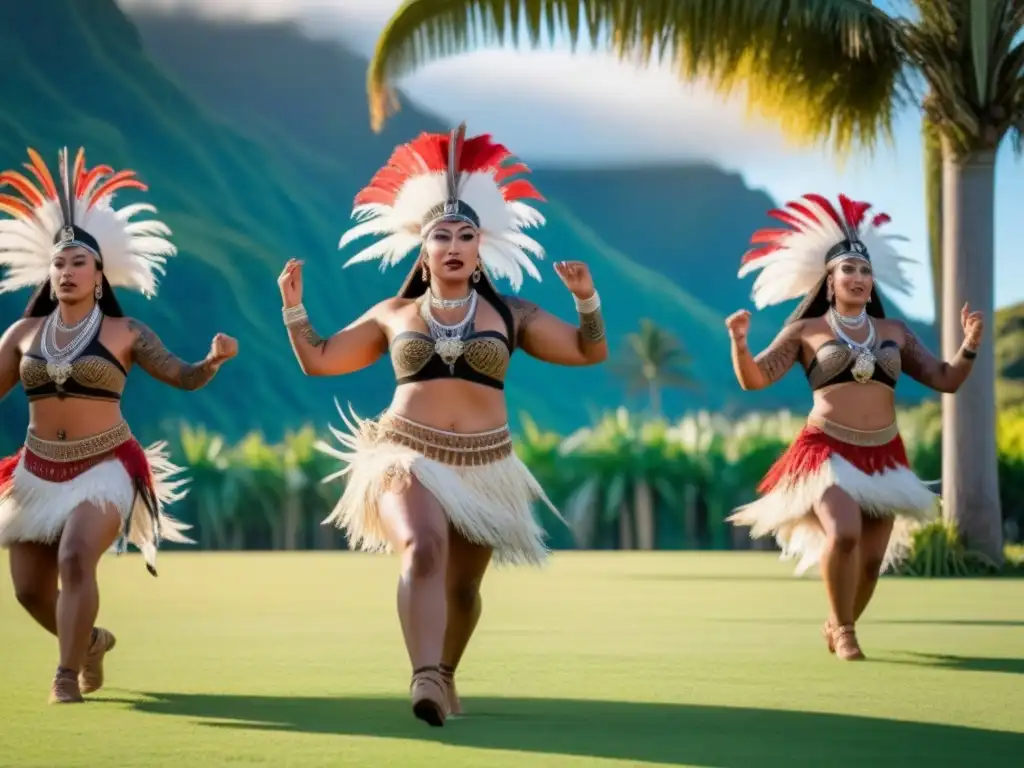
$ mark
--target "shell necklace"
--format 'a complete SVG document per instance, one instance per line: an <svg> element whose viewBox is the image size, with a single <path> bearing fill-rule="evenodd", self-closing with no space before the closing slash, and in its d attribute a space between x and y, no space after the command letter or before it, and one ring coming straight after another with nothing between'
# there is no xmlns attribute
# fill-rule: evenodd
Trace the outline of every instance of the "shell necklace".
<svg viewBox="0 0 1024 768"><path fill-rule="evenodd" d="M74 363L94 337L100 326L102 314L98 304L94 304L92 311L81 321L70 327L66 326L61 319L59 305L47 318L42 329L40 350L46 362L47 374L60 388L71 375ZM57 341L57 330L74 332L75 334L69 343L62 348Z"/></svg>
<svg viewBox="0 0 1024 768"><path fill-rule="evenodd" d="M875 371L876 359L873 353L876 337L875 325L868 318L866 321L868 325L868 335L864 342L857 342L851 339L842 329L841 324L833 320L830 314L828 320L830 326L838 338L844 342L852 350L858 354L851 371L854 380L859 383L864 383L870 380Z"/></svg>
<svg viewBox="0 0 1024 768"><path fill-rule="evenodd" d="M472 291L468 302L469 308L463 319L452 325L445 325L434 318L429 305L425 302L421 304L421 315L426 323L431 337L434 341L435 351L445 364L449 366L450 373L454 374L455 363L463 353L465 348L464 340L466 333L473 323L477 306L477 291Z"/></svg>

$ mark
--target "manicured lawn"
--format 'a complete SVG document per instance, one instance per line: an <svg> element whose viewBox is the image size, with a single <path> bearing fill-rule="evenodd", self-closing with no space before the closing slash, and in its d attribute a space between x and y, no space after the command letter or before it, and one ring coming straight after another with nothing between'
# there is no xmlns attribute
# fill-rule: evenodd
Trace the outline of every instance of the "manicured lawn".
<svg viewBox="0 0 1024 768"><path fill-rule="evenodd" d="M164 553L158 580L148 576L138 555L103 561L101 623L120 639L107 664L107 686L83 706L47 707L46 698L56 659L56 642L31 623L15 602L8 579L0 589L0 725L0 764L14 766L193 767L223 765L311 766L429 766L682 765L750 768L765 766L1007 766L1024 763L1024 580L932 581L886 578L859 631L869 662L844 664L828 654L818 629L825 614L823 588L817 578L793 579L789 566L766 554L557 554L546 571L493 571L486 577L484 618L458 676L467 716L434 730L412 718L406 695L409 673L394 610L395 561L386 557L336 553L224 554Z"/></svg>

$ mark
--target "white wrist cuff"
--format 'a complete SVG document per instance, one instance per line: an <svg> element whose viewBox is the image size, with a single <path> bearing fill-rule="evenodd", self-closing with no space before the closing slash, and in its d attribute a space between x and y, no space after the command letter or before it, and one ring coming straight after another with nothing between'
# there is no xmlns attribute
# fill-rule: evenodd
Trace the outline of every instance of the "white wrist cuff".
<svg viewBox="0 0 1024 768"><path fill-rule="evenodd" d="M590 314L595 312L601 307L601 299L596 289L594 293L591 297L581 300L573 294L574 303L579 314Z"/></svg>

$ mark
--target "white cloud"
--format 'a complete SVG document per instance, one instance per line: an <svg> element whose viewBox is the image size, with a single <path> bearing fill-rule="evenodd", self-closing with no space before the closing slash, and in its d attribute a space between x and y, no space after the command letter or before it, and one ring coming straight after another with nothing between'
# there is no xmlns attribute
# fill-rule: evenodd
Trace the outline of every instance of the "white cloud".
<svg viewBox="0 0 1024 768"><path fill-rule="evenodd" d="M664 69L630 67L598 53L573 54L567 49L548 51L485 50L435 62L398 82L408 102L452 121L467 120L473 130L492 131L519 154L534 162L634 161L676 159L709 159L735 169L762 153L791 153L774 124L748 122L739 103L727 102L701 88L685 85ZM380 30L399 4L396 0L138 0L118 0L123 7L188 8L209 16L265 21L294 21L311 36L338 39L368 57Z"/></svg>

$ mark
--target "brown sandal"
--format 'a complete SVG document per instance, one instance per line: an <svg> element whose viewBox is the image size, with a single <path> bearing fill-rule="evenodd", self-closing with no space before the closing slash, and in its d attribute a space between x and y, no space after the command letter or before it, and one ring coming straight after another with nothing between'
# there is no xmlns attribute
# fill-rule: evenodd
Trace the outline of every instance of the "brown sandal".
<svg viewBox="0 0 1024 768"><path fill-rule="evenodd" d="M450 716L457 716L462 714L461 703L457 691L454 679L455 670L452 666L442 663L439 667L439 671L446 690L446 694L447 708Z"/></svg>
<svg viewBox="0 0 1024 768"><path fill-rule="evenodd" d="M835 627L832 634L833 642L837 657L843 660L863 660L866 658L859 645L856 635L854 625L850 624Z"/></svg>
<svg viewBox="0 0 1024 768"><path fill-rule="evenodd" d="M438 668L434 666L428 666L414 670L410 688L412 699L414 715L434 727L443 727L447 714L447 689Z"/></svg>
<svg viewBox="0 0 1024 768"><path fill-rule="evenodd" d="M59 666L52 682L49 700L49 704L82 703L84 699L79 688L78 675L76 671Z"/></svg>
<svg viewBox="0 0 1024 768"><path fill-rule="evenodd" d="M97 626L94 630L94 638L87 653L86 659L78 678L81 694L90 694L100 689L104 683L104 674L103 663L105 654L114 648L116 644L116 638L111 632Z"/></svg>
<svg viewBox="0 0 1024 768"><path fill-rule="evenodd" d="M835 646L833 636L834 626L832 623L831 619L827 619L822 627L821 631L826 643L830 654L835 654Z"/></svg>

